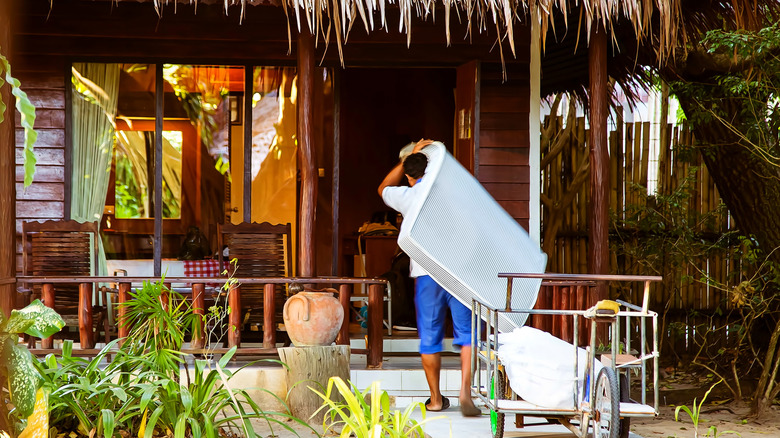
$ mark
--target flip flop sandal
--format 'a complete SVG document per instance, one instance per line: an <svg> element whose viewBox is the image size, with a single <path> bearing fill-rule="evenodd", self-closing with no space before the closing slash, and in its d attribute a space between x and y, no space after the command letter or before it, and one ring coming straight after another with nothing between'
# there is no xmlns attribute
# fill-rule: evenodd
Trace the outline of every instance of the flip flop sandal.
<svg viewBox="0 0 780 438"><path fill-rule="evenodd" d="M448 398L443 396L442 397L442 405L441 409L433 410L435 409L429 409L428 406L431 402L431 399L429 398L425 401L426 410L432 412L436 412L443 411L449 408L450 406L450 402Z"/></svg>

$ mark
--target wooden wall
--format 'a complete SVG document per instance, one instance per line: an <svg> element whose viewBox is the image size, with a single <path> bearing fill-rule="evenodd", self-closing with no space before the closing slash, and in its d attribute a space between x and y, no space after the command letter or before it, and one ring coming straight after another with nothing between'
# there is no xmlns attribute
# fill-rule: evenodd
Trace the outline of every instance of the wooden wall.
<svg viewBox="0 0 780 438"><path fill-rule="evenodd" d="M240 8L232 7L227 17L219 5L198 4L197 15L191 5L165 6L159 18L151 4L103 2L80 0L24 0L13 20L15 49L14 70L39 110L36 126L40 133L37 148L40 159L34 185L25 191L19 191L17 206L18 224L23 220L64 218L65 207L65 88L66 66L75 61L114 62L170 62L193 63L293 65L296 56L294 24L291 51L288 46L288 25L281 8L266 6L249 6L243 23L239 24ZM322 66L333 67L344 74L340 82L342 87L364 96L382 87L403 103L396 112L385 112L387 120L404 121L405 135L452 140L454 114L448 104L438 104L452 99L453 76L445 72L468 61L479 60L491 66L483 93L485 97L484 118L482 144L478 157L484 166L480 179L509 212L527 227L527 174L512 168L527 162L527 79L529 38L527 29L519 26L515 29L517 56L513 58L505 46L510 83L502 84L499 51L494 48L495 36L491 28L465 39L465 25L454 20L451 26L452 43L446 46L444 19L434 22L415 21L411 47L406 45L406 36L393 29L366 34L361 26L355 26L343 54L347 69L341 71L337 47L319 42L316 55ZM350 76L357 66L385 69L409 67L409 77L425 76L436 70L435 79L424 79L429 88L400 95L394 87L393 75L382 77L368 75L360 85L351 84ZM377 183L360 178L341 181L341 186L362 185L371 186L372 199L341 195L340 201L363 205L369 212L383 207L374 190ZM341 164L342 176L359 167L371 166L370 175L382 173L392 161L392 153L385 151L375 165L372 160ZM362 214L341 219L340 233L352 232L367 218ZM403 118L409 105L424 105L424 119ZM329 240L322 248L326 255L318 254L319 264L325 263L332 252L330 235L316 238ZM368 102L355 113L365 118L374 105ZM341 113L341 129L348 123L362 123ZM17 181L21 182L21 167L17 165ZM434 99L420 99L432 93L438 96ZM330 227L318 227L318 232L327 232ZM387 141L382 136L375 136L375 141ZM17 144L21 144L21 133L17 132Z"/></svg>
<svg viewBox="0 0 780 438"><path fill-rule="evenodd" d="M38 133L35 149L38 160L33 184L27 188L23 188L24 171L22 165L22 150L24 135L17 115L16 138L16 188L17 192L16 213L16 232L20 234L22 221L37 220L60 219L64 218L65 166L64 160L65 152L65 100L64 77L62 66L29 61L14 63L14 75L20 79L29 98L36 107L36 116L35 127ZM21 241L17 238L17 271L21 273Z"/></svg>
<svg viewBox="0 0 780 438"><path fill-rule="evenodd" d="M530 93L528 85L529 77L528 64L515 64L507 67L508 81L504 81L500 64L483 64L481 74L480 97L479 142L476 174L479 180L508 213L528 230L529 224L530 177L529 172L529 105Z"/></svg>

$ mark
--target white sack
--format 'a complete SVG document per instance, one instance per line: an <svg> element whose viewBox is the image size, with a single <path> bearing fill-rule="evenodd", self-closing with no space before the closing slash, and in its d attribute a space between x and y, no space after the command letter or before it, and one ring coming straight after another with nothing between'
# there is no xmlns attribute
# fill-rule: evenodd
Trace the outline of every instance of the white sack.
<svg viewBox="0 0 780 438"><path fill-rule="evenodd" d="M524 400L543 407L571 409L575 408L575 382L574 365L575 361L574 346L546 332L530 327L523 326L510 333L501 333L498 339L500 346L497 351L498 356L505 369L512 390ZM579 400L583 399L584 378L588 352L582 348L577 348L578 356L578 368ZM596 376L602 366L599 361L595 361Z"/></svg>

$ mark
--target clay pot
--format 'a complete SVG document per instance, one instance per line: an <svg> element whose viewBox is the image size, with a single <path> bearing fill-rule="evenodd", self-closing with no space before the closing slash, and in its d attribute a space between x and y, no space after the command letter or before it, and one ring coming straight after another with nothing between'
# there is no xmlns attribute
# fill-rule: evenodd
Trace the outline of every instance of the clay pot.
<svg viewBox="0 0 780 438"><path fill-rule="evenodd" d="M307 346L324 346L332 344L336 338L342 325L344 314L340 301L334 297L335 289L324 289L320 291L302 291L288 298L284 305L283 316L286 330L292 342L296 347Z"/></svg>

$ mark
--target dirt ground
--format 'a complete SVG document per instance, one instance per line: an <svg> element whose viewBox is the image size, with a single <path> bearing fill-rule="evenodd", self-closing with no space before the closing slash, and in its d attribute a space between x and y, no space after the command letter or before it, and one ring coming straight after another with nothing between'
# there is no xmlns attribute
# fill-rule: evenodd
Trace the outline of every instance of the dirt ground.
<svg viewBox="0 0 780 438"><path fill-rule="evenodd" d="M759 421L747 420L748 406L742 403L728 403L719 405L703 405L698 427L699 437L706 437L709 431L711 437L726 437L759 438L780 437L780 408L773 406ZM680 421L675 421L674 416L675 406L662 406L660 415L654 419L632 419L631 431L644 438L693 438L695 434L695 428L687 414L680 412ZM710 432L711 427L717 428Z"/></svg>
<svg viewBox="0 0 780 438"><path fill-rule="evenodd" d="M749 406L743 401L734 401L731 393L724 382L718 383L711 374L669 367L661 370L659 382L660 415L653 419L632 419L631 431L644 438L694 438L698 429L698 437L725 438L731 437L756 438L780 437L780 406L771 406L759 420L748 418ZM691 409L695 399L698 404L704 397L705 401L701 409L698 426L694 425L690 416L682 409L679 414L679 421L675 421L675 407L684 405ZM743 394L750 394L755 383L747 379L741 382Z"/></svg>

